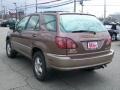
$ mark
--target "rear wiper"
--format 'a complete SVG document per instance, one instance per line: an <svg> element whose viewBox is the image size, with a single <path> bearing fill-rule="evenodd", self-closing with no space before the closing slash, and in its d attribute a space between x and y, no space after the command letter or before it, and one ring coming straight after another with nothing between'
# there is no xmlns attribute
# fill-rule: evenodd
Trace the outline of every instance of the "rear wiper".
<svg viewBox="0 0 120 90"><path fill-rule="evenodd" d="M81 31L72 31L72 33L79 33L77 32L82 33L82 32L85 33L83 32L90 33L96 34L96 32L95 31L91 31L87 30L89 31L83 30L79 30Z"/></svg>

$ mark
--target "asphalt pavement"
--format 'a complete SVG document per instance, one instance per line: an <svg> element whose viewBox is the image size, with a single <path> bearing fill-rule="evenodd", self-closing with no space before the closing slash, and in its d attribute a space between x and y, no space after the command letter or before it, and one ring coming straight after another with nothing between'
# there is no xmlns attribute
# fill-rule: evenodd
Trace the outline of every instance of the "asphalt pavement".
<svg viewBox="0 0 120 90"><path fill-rule="evenodd" d="M101 69L90 72L83 70L72 71L66 72L57 71L53 70L50 74L50 76L48 80L44 82L41 82L35 79L32 69L32 65L29 59L24 57L25 56L20 55L14 59L11 59L6 56L5 47L5 38L9 29L7 28L0 28L0 90L120 90L120 41L118 41L112 42L112 49L116 50L115 51L115 55L113 59L113 62L106 67L105 69Z"/></svg>

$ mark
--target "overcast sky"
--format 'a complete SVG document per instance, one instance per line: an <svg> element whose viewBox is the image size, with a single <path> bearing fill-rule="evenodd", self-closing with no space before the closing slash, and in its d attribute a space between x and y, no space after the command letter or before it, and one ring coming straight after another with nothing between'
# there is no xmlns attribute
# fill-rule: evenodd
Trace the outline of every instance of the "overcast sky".
<svg viewBox="0 0 120 90"><path fill-rule="evenodd" d="M87 1L84 1L84 12L87 13L93 14L99 17L102 17L104 14L104 9L103 4L104 6L104 0L91 0ZM120 13L120 0L106 0L107 6L107 15L115 13ZM3 0L3 5L7 7L9 9L13 9L16 7L12 4L15 2L16 2L18 7L26 5L25 4L25 0ZM51 9L60 10L66 10L66 11L68 10L73 11L73 4L71 4L57 8L53 8ZM35 0L26 0L26 4L28 5L29 4L35 4ZM44 2L51 1L55 1L53 0L38 0L39 3ZM77 11L81 11L81 7L80 4L77 4ZM27 9L28 13L30 12L32 11L30 10L35 11L35 8L29 8ZM69 1L67 0L62 0L59 2L58 3L66 1ZM51 4L48 5L50 5L57 4L55 3ZM41 11L41 9L38 10Z"/></svg>

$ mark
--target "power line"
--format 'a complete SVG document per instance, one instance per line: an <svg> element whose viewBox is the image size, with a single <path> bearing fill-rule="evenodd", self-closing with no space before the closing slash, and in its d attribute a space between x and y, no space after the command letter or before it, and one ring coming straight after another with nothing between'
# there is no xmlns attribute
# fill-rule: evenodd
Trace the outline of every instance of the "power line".
<svg viewBox="0 0 120 90"><path fill-rule="evenodd" d="M69 4L74 2L72 1L68 1L70 0L66 1L52 5L47 6L49 5L47 4L53 4L53 2L55 2L54 3L62 0L54 0L54 1L48 2L42 3L38 3L39 8L44 8L42 9L46 8L44 9L49 8L55 7L59 6L57 7L62 6ZM31 5L26 5L26 7L35 7L36 4L29 4ZM25 8L25 6L20 6L22 7L17 7L17 9ZM44 6L39 6L39 5L43 5ZM12 10L14 9L10 9L8 10Z"/></svg>
<svg viewBox="0 0 120 90"><path fill-rule="evenodd" d="M50 1L42 3L38 3L38 5L43 4L47 4L60 1L62 0L52 0L54 1ZM17 7L19 9L20 8L29 7L33 7L37 4L30 4L28 5ZM12 10L14 9L10 9L8 10Z"/></svg>
<svg viewBox="0 0 120 90"><path fill-rule="evenodd" d="M73 1L68 1L66 2L65 2L58 4L50 6L38 7L44 9L45 9L57 7L63 6L73 3Z"/></svg>
<svg viewBox="0 0 120 90"><path fill-rule="evenodd" d="M41 9L46 9L58 7L67 5L73 3L75 1L71 0L72 1L68 0L60 3L56 3L63 0L54 0L52 1L42 3L38 3L38 8ZM25 8L31 7L35 7L35 4L29 4L29 5L18 7L17 8L19 9L24 8L27 7ZM103 5L98 5L92 4L94 5L83 5L86 6L105 6ZM106 5L109 6L120 6L120 5ZM81 2L78 0L76 0L76 2ZM54 5L49 5L52 4L55 3ZM15 10L13 9L8 9L11 10ZM41 5L41 6L40 7L40 5Z"/></svg>
<svg viewBox="0 0 120 90"><path fill-rule="evenodd" d="M38 5L43 4L47 4L57 2L62 0L52 0L54 1L50 1L42 3L38 3ZM32 6L33 5L34 6L36 4L30 4L25 6Z"/></svg>
<svg viewBox="0 0 120 90"><path fill-rule="evenodd" d="M83 5L86 6L105 6L103 5ZM120 6L120 5L106 5L109 6Z"/></svg>
<svg viewBox="0 0 120 90"><path fill-rule="evenodd" d="M74 2L73 0L69 1L71 0L69 0L59 3L56 2L63 1L61 0L52 0L54 1L50 1L42 3L38 3L37 6L40 8L45 9L51 8L58 7L70 4ZM35 7L36 5L37 4L29 4L29 5L18 7L17 8L19 9L27 7ZM52 5L50 6L51 5L47 6L46 5L50 4L54 4L52 3L58 3L56 4ZM76 0L76 2L81 2L78 0ZM45 6L38 6L40 5L44 5ZM13 9L8 9L11 10Z"/></svg>
<svg viewBox="0 0 120 90"><path fill-rule="evenodd" d="M47 6L39 6L37 7L44 8L49 8L50 7L51 8L53 6L53 7L57 7L57 4L55 5ZM62 5L58 5L58 7L61 6L63 6L74 2L69 2L67 3L66 3ZM83 5L86 6L105 6L103 5ZM114 7L119 6L120 8L120 5L106 5L109 6L113 6ZM35 4L33 5L30 6L30 5L26 7L36 7L35 6ZM21 6L23 7L17 7L18 9L23 8L26 6ZM11 10L15 10L13 9L8 9Z"/></svg>

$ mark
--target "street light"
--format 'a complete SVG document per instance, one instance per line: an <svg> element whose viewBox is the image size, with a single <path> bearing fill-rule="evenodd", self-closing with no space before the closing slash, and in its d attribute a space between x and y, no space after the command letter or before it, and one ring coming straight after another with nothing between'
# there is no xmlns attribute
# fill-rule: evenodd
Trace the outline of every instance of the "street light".
<svg viewBox="0 0 120 90"><path fill-rule="evenodd" d="M82 9L81 10L82 14L83 12L83 8L84 4L83 6L83 0L80 0L80 4Z"/></svg>
<svg viewBox="0 0 120 90"><path fill-rule="evenodd" d="M89 0L80 0L80 4L82 9L81 10L82 14L83 13L84 5L84 1L91 1Z"/></svg>
<svg viewBox="0 0 120 90"><path fill-rule="evenodd" d="M16 15L16 21L17 19L17 4L16 3L12 3L15 5Z"/></svg>
<svg viewBox="0 0 120 90"><path fill-rule="evenodd" d="M78 0L74 0L74 12L76 12L76 5L77 7L76 2L78 2L79 1L81 6L82 7L81 11L83 14L83 6L84 8L83 2L86 1L90 1L88 0L79 0L77 1Z"/></svg>

